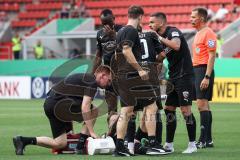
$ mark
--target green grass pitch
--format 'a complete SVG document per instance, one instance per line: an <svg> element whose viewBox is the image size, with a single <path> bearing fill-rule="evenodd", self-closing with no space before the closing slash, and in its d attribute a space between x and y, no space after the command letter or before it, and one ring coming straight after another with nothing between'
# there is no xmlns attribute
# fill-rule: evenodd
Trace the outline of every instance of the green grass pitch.
<svg viewBox="0 0 240 160"><path fill-rule="evenodd" d="M51 154L49 149L47 149L35 146L27 146L24 156L15 156L14 149L12 143L12 137L16 135L35 136L40 136L42 135L51 136L50 125L49 127L48 121L44 114L42 106L44 100L0 100L0 160L48 160L48 159L55 160L77 160L82 159L99 160L124 159L153 160L155 159L178 160L235 160L240 159L240 127L239 123L240 117L240 104L227 104L213 103L211 106L213 113L213 132L215 148L198 150L198 152L190 155L184 155L180 153L186 148L188 140L184 121L179 111L178 112L178 121L175 139L175 153L170 155L160 156L143 156L115 158L110 155L85 156L79 155L55 155ZM106 116L98 118L95 130L100 134L106 130ZM199 135L199 116L195 103L193 106L193 110L197 119L197 138ZM163 127L164 125L163 142L165 138L165 117L163 114ZM75 122L75 130L79 130L81 126Z"/></svg>

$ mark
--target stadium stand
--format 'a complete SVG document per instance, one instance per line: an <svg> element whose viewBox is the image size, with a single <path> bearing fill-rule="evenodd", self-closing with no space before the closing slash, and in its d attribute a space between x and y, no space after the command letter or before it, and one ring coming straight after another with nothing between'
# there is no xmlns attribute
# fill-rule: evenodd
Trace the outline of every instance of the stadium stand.
<svg viewBox="0 0 240 160"><path fill-rule="evenodd" d="M40 21L42 20L46 20L50 17L52 12L61 10L64 1L66 1L67 0L62 0L58 2L54 1L55 2L47 2L41 1L37 4L33 4L33 0L3 0L1 1L0 2L0 11L4 11L8 14L11 14L11 18L12 22L11 22L13 30L17 29L18 31L22 29L26 30L27 28L29 31L38 24L38 26L45 21Z"/></svg>
<svg viewBox="0 0 240 160"><path fill-rule="evenodd" d="M130 0L110 1L102 0L98 1L86 0L85 4L89 11L91 16L95 18L96 23L97 27L100 23L98 17L100 13L103 8L111 8L116 16L116 19L119 24L123 24L127 22L126 12L127 14L127 9L131 4L135 4L143 6L146 14L144 21L145 28L147 28L148 22L147 18L150 13L159 11L164 12L167 14L170 26L171 24L183 29L190 28L192 27L189 23L189 17L192 9L197 6L207 6L216 12L220 4L225 4L227 9L232 10L232 0L203 0L199 1L189 0L173 0L169 1L159 0L158 1L152 0L134 0L128 1ZM227 16L225 21L220 24L215 22L211 23L210 26L214 28L215 31L218 31L230 23L240 15L236 14L233 18L230 13Z"/></svg>
<svg viewBox="0 0 240 160"><path fill-rule="evenodd" d="M13 28L22 27L34 27L36 24L36 20L28 20L24 21L26 20L22 20L20 21L12 21L12 26Z"/></svg>
<svg viewBox="0 0 240 160"><path fill-rule="evenodd" d="M0 9L1 11L12 12L18 12L20 8L18 3L14 3L13 5L8 3L3 3L5 4L0 4Z"/></svg>
<svg viewBox="0 0 240 160"><path fill-rule="evenodd" d="M0 2L3 3L31 3L34 1L30 0L1 0Z"/></svg>
<svg viewBox="0 0 240 160"><path fill-rule="evenodd" d="M52 10L61 10L63 5L61 2L51 2L49 3L32 4L27 4L26 6L26 10L29 11L34 11L49 10L47 11Z"/></svg>
<svg viewBox="0 0 240 160"><path fill-rule="evenodd" d="M99 1L91 0L75 0L75 5L80 6L83 2L91 17L95 18L95 25L97 29L100 25L99 15L102 9L107 8L111 8L116 16L116 22L119 24L126 24L127 20L127 16L126 15L128 7L133 4L139 5L143 6L145 11L146 15L143 22L144 28L148 28L148 18L151 13L159 11L167 13L169 24L177 27L181 29L192 29L191 25L189 22L190 14L192 9L197 6L207 6L215 12L218 10L220 4L225 4L227 9L232 12L233 8L232 0L203 0L199 1L191 0L173 0L169 1L161 0L117 0L119 1L111 0L97 0ZM60 17L59 13L61 12L62 8L67 6L71 6L73 1L69 0L5 0L0 0L0 11L5 12L8 16L12 26L13 31L18 31L22 35L29 35L36 31L47 24L52 20ZM219 23L215 22L211 22L210 25L216 32L228 25L236 19L240 17L240 12L232 15L230 11L226 16L224 21Z"/></svg>
<svg viewBox="0 0 240 160"><path fill-rule="evenodd" d="M173 0L169 1L159 0L158 1L152 0L128 0L112 1L100 0L96 1L90 0L85 0L83 1L87 8L90 14L96 21L96 26L99 26L100 24L98 17L100 13L103 8L108 8L112 9L116 16L116 19L119 24L123 24L126 23L127 17L126 18L127 8L132 4L143 5L146 15L144 22L146 28L148 23L147 18L150 13L154 12L159 11L165 12L168 16L169 24L174 25L180 28L191 28L191 25L189 25L189 14L192 8L196 6L207 6L216 12L219 7L219 4L225 4L227 9L232 10L232 0L203 0L199 1L189 0ZM42 20L47 19L51 16L53 12L60 12L64 4L68 5L72 2L69 0L39 0L37 4L31 0L0 0L0 10L8 12L15 12L17 15L12 24L13 28L21 29L23 27L32 29L36 25L40 26L39 22L40 18ZM238 12L234 17L229 14L227 15L226 20L223 24L219 24L213 23L209 25L214 28L214 30L217 31L222 28L229 24L233 20L240 16ZM78 0L75 4L80 5L82 1Z"/></svg>
<svg viewBox="0 0 240 160"><path fill-rule="evenodd" d="M12 53L11 49L12 47L12 43L11 42L7 42L5 43L0 43L0 59L12 59L13 57L12 58L13 55L9 53Z"/></svg>
<svg viewBox="0 0 240 160"><path fill-rule="evenodd" d="M98 17L100 13L103 8L108 8L112 9L116 16L116 19L118 23L122 24L126 23L127 17L126 18L127 8L132 4L136 4L141 5L145 8L146 17L153 12L160 11L164 12L168 15L169 23L178 27L183 28L192 28L189 24L189 14L192 8L196 6L208 6L215 12L219 8L219 4L225 4L227 9L232 10L232 0L203 0L199 1L189 0L173 0L169 1L159 0L158 1L152 0L128 0L112 1L100 0L96 1L90 0L84 0L84 4L85 4L91 16L95 18L96 26L99 26L100 24ZM0 11L13 12L17 14L16 18L12 21L13 28L18 28L18 29L23 27L32 29L33 26L39 23L39 19L48 19L52 15L51 13L55 11L56 12L61 10L64 4L68 5L72 2L69 0L39 0L37 4L31 0L0 0ZM224 23L219 25L214 23L210 25L217 31L222 28L229 24L232 20L240 16L237 13L234 18L228 14ZM144 19L144 25L147 26L147 18ZM78 5L83 1L79 0L75 3ZM23 22L18 22L23 20Z"/></svg>
<svg viewBox="0 0 240 160"><path fill-rule="evenodd" d="M20 35L29 35L32 33L45 25L53 19L58 18L58 15L64 5L69 5L70 0L41 0L37 1L29 0L0 0L0 10L1 14L6 14L8 19L11 23L12 31L16 31L20 33ZM12 57L7 55L6 57L5 53L8 51L9 53L9 45L8 41L6 45L6 43L1 43L0 46L0 59L11 59ZM3 19L3 17L0 18Z"/></svg>
<svg viewBox="0 0 240 160"><path fill-rule="evenodd" d="M233 58L240 58L240 52L236 53L234 56L233 54Z"/></svg>
<svg viewBox="0 0 240 160"><path fill-rule="evenodd" d="M50 11L41 11L37 12L39 11L36 11L32 12L22 12L18 14L18 18L21 19L47 19L49 16L50 15Z"/></svg>

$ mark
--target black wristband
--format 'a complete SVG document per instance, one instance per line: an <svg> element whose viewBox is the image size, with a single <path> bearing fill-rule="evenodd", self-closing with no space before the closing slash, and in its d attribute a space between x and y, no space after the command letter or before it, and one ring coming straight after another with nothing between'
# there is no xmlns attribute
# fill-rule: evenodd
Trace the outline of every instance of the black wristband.
<svg viewBox="0 0 240 160"><path fill-rule="evenodd" d="M206 75L205 76L206 79L210 79L210 76Z"/></svg>

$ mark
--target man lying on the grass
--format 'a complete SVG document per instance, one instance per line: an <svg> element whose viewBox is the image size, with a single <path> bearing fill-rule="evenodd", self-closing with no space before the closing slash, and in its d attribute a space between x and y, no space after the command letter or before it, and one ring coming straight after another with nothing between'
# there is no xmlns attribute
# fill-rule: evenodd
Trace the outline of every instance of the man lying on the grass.
<svg viewBox="0 0 240 160"><path fill-rule="evenodd" d="M93 128L95 121L98 115L98 109L92 105L92 101L94 97L98 87L105 88L111 84L112 78L111 69L107 66L102 65L95 71L94 75L88 74L74 74L67 77L60 83L57 84L58 88L54 86L49 92L44 104L44 110L47 117L48 117L52 132L53 138L47 137L29 137L17 136L13 138L13 142L15 149L16 155L23 155L23 151L27 145L36 145L49 148L57 149L61 149L66 147L67 143L67 134L72 128L72 122L61 119L61 113L64 117L65 112L67 112L69 108L71 113L77 113L78 118L78 122L84 122L81 130L80 137L77 147L77 152L82 153L86 139L90 136L94 138L98 137ZM61 92L57 91L60 87Z"/></svg>

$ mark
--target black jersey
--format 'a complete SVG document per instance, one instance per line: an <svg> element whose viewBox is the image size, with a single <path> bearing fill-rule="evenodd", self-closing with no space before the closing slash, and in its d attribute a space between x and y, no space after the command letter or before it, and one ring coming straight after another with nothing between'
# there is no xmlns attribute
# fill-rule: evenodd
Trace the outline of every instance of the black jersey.
<svg viewBox="0 0 240 160"><path fill-rule="evenodd" d="M122 73L124 74L128 72L136 71L132 66L132 65L128 63L124 56L122 52L122 46L127 44L128 45L132 47L132 51L134 55L136 60L139 61L141 60L141 47L140 40L139 38L137 29L130 25L128 25L122 28L121 28L117 34L116 43L117 41L117 50L116 48L117 55L118 73Z"/></svg>
<svg viewBox="0 0 240 160"><path fill-rule="evenodd" d="M115 51L116 47L116 39L113 37L108 36L104 31L103 29L102 29L97 32L97 48L100 52L102 55L100 56L103 56L103 60L105 65L109 65L110 67L110 62L111 58ZM117 33L122 27L121 25L114 25L114 29Z"/></svg>
<svg viewBox="0 0 240 160"><path fill-rule="evenodd" d="M95 95L97 90L98 85L97 84L94 76L90 74L86 73L87 74L81 73L77 74L74 74L67 77L52 87L48 94L56 99L70 98L76 101L81 103L84 95L94 98Z"/></svg>
<svg viewBox="0 0 240 160"><path fill-rule="evenodd" d="M156 57L162 50L163 52L163 47L158 38L157 34L153 32L143 32L139 33L139 36L141 44L141 61L144 62L156 62Z"/></svg>
<svg viewBox="0 0 240 160"><path fill-rule="evenodd" d="M177 79L182 77L186 75L190 75L193 74L193 70L191 57L187 42L186 41L181 31L175 27L168 26L166 29L166 30L162 36L170 40L174 38L179 38L181 41L180 51L175 51L167 47L165 48L167 53L167 59L169 63L168 65L169 71L169 78L172 79Z"/></svg>

